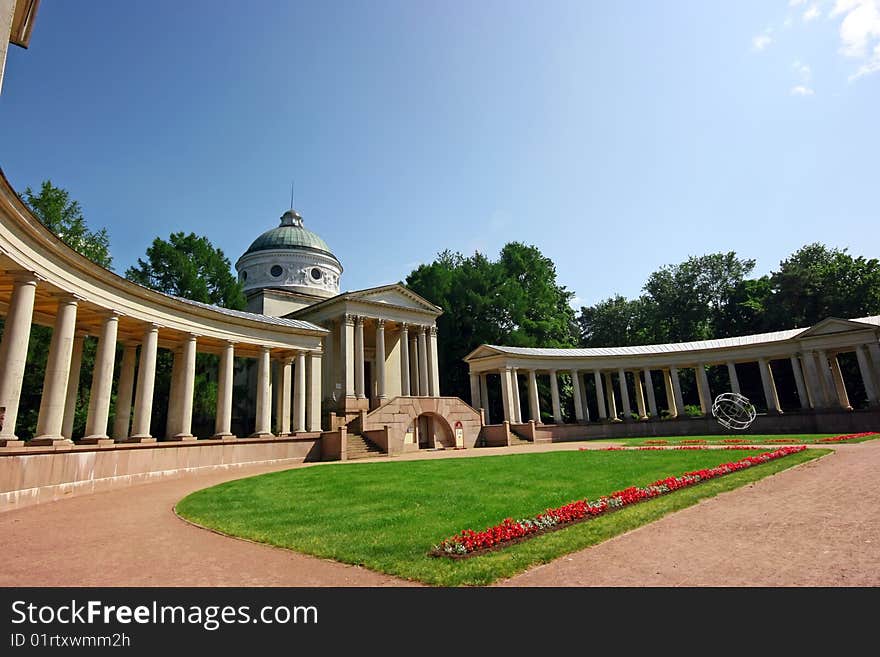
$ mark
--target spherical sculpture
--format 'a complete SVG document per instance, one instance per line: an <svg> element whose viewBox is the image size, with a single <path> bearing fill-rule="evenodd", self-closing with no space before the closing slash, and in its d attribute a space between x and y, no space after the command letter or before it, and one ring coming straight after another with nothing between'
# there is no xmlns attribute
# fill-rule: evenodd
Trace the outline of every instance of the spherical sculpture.
<svg viewBox="0 0 880 657"><path fill-rule="evenodd" d="M741 431L749 428L756 418L756 409L745 396L732 392L721 394L716 398L712 406L712 414L721 425L728 429Z"/></svg>

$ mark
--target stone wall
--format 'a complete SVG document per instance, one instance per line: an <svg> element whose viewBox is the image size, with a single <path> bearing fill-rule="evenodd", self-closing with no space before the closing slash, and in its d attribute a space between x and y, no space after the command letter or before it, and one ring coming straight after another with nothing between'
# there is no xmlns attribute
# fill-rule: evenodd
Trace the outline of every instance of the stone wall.
<svg viewBox="0 0 880 657"><path fill-rule="evenodd" d="M82 446L60 449L31 447L0 449L0 512L77 495L106 491L137 484L184 476L193 473L236 468L255 464L316 461L321 458L321 434L310 434L305 437L268 439L203 440L188 442L141 444L116 444L108 447Z"/></svg>
<svg viewBox="0 0 880 657"><path fill-rule="evenodd" d="M454 437L456 423L461 422L463 446L467 448L475 447L482 427L481 414L458 398L450 397L396 397L364 418L363 432L381 429L387 426L389 430L388 445L388 453L392 455L401 453L404 449L404 440L407 429L417 417L423 414L431 414L437 419L448 423L450 431Z"/></svg>

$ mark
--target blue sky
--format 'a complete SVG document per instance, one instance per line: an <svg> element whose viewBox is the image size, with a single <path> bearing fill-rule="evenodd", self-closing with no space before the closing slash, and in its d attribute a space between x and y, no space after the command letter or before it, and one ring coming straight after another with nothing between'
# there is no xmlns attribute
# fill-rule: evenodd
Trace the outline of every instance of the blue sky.
<svg viewBox="0 0 880 657"><path fill-rule="evenodd" d="M802 244L818 241L876 258L880 244L880 0L595 1L367 2L225 2L204 0L140 2L43 0L29 51L11 47L0 105L4 170L18 191L49 178L79 199L91 225L108 227L117 272L134 263L154 237L182 230L206 235L234 261L260 232L276 225L289 202L289 181L296 179L296 204L308 226L328 242L346 267L341 285L351 290L396 281L443 249L494 255L509 240L535 244L557 263L559 280L588 304L617 292L634 297L649 274L660 266L704 253L731 250L758 260L757 273L766 273Z"/></svg>

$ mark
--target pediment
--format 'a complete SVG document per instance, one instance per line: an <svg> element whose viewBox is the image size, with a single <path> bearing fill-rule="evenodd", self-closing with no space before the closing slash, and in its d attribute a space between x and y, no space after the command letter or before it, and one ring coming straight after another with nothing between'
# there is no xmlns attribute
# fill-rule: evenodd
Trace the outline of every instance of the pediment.
<svg viewBox="0 0 880 657"><path fill-rule="evenodd" d="M371 303L384 304L390 306L438 313L442 310L400 284L353 292L347 296L352 301L359 301Z"/></svg>
<svg viewBox="0 0 880 657"><path fill-rule="evenodd" d="M868 329L876 329L873 325L861 322L836 318L827 318L812 326L796 336L798 338L813 337L857 331Z"/></svg>

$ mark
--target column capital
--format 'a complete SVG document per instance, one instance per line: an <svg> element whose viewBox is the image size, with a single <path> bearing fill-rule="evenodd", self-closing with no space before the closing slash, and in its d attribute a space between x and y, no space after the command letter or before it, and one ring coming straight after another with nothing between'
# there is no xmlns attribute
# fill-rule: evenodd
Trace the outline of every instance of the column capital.
<svg viewBox="0 0 880 657"><path fill-rule="evenodd" d="M405 332L408 333L409 325L409 323L405 322L400 322L400 328L401 332Z"/></svg>
<svg viewBox="0 0 880 657"><path fill-rule="evenodd" d="M50 297L56 299L59 304L71 304L75 305L84 300L84 298L76 294L64 291L60 291L58 292L50 293Z"/></svg>
<svg viewBox="0 0 880 657"><path fill-rule="evenodd" d="M428 329L431 335L433 336L437 336L438 332L437 326L435 325L431 325Z"/></svg>
<svg viewBox="0 0 880 657"><path fill-rule="evenodd" d="M353 317L357 326L362 326L365 322L365 317L361 315L357 315Z"/></svg>
<svg viewBox="0 0 880 657"><path fill-rule="evenodd" d="M384 330L386 322L386 320L382 318L378 318L376 321L377 323L377 327L378 329L382 329Z"/></svg>
<svg viewBox="0 0 880 657"><path fill-rule="evenodd" d="M270 353L271 351L271 347L267 345L258 345L260 349L261 353Z"/></svg>
<svg viewBox="0 0 880 657"><path fill-rule="evenodd" d="M21 285L35 285L39 282L44 282L46 279L33 271L27 270L14 270L7 272L15 283Z"/></svg>
<svg viewBox="0 0 880 657"><path fill-rule="evenodd" d="M346 325L354 325L355 321L355 317L354 315L349 313L345 313L342 319L342 323Z"/></svg>

